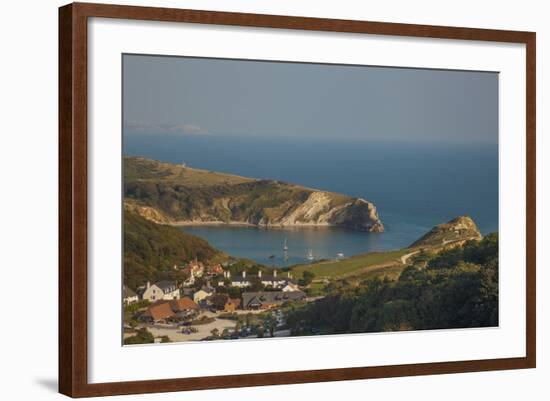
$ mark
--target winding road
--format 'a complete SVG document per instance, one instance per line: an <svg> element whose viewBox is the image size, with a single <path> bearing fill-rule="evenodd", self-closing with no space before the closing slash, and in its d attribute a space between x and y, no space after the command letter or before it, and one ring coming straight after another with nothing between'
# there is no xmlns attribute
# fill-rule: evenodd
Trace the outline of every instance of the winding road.
<svg viewBox="0 0 550 401"><path fill-rule="evenodd" d="M420 252L420 250L416 250L416 251L411 252L402 256L401 256L400 260L402 264L406 265L407 263L409 258L416 254Z"/></svg>

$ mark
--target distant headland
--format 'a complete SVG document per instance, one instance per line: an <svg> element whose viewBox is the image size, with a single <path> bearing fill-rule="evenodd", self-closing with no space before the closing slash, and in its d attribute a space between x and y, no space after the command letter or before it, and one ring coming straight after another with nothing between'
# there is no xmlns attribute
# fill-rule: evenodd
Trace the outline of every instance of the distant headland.
<svg viewBox="0 0 550 401"><path fill-rule="evenodd" d="M384 226L380 219L375 204L364 199L268 179L257 179L192 168L183 164L172 164L139 157L124 157L124 201L126 209L156 223L175 225L206 225L221 224L279 228L309 226L332 226L367 232L384 232Z"/></svg>

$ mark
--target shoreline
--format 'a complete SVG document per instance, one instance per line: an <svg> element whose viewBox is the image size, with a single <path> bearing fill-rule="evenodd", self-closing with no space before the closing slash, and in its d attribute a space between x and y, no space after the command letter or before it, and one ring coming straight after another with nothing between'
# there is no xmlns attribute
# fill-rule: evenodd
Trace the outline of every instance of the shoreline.
<svg viewBox="0 0 550 401"><path fill-rule="evenodd" d="M180 226L231 226L252 227L256 227L260 226L251 223L243 222L234 222L212 221L177 221L175 222L168 222L163 224L179 227Z"/></svg>
<svg viewBox="0 0 550 401"><path fill-rule="evenodd" d="M174 227L202 227L206 226L215 227L220 227L224 226L229 227L243 227L263 229L289 229L312 228L333 228L345 230L349 230L371 234L377 234L382 232L376 231L359 230L336 224L326 223L309 223L287 224L256 224L245 222L241 222L205 221L179 221L175 222L170 222L162 223Z"/></svg>

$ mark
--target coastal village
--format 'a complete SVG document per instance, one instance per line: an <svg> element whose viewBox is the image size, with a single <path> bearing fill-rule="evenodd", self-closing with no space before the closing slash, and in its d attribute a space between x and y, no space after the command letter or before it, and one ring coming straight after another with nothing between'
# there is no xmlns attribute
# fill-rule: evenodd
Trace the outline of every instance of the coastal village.
<svg viewBox="0 0 550 401"><path fill-rule="evenodd" d="M478 323L474 320L456 323L453 309L437 302L462 296L468 299L487 295L486 304L490 310L483 321L484 326L494 324L498 295L495 291L483 292L483 268L493 274L499 259L491 260L498 250L498 236L489 236L485 241L473 220L467 216L461 216L436 226L408 247L385 251L376 251L346 257L340 251L328 259L315 259L310 249L302 262L286 267L268 267L256 261L232 256L214 248L202 238L191 235L172 225L158 209L130 199L125 204L125 248L123 298L123 341L126 345L170 342L201 341L330 334L334 333L391 331L415 328L464 327ZM138 181L135 187L128 186L128 192L141 199L145 195L159 198L155 202L172 202L165 196L178 191L166 187ZM420 312L409 315L385 311L399 305L395 298L411 309L439 308L439 316L445 316L446 322L432 322L430 316L410 322L410 316L424 316ZM373 225L378 218L371 205L357 200L354 210L370 216L359 229L382 229L382 225ZM477 276L475 294L465 294L461 289L464 281L471 279L472 269ZM434 274L442 275L456 286L425 286ZM136 174L145 169L155 175L165 176L167 167L155 165L158 169L135 168ZM253 186L263 195L262 183L245 181L243 185ZM366 306L370 296L385 301ZM212 181L227 180L226 176L219 177L206 172ZM307 200L297 211L311 210ZM286 238L282 250L285 259L288 252ZM315 196L302 189L301 198ZM368 312L376 320L361 319ZM393 289L372 295L381 288ZM452 265L459 275L447 268ZM438 271L439 262L446 267ZM261 204L268 202L267 193ZM200 206L212 211L209 205Z"/></svg>
<svg viewBox="0 0 550 401"><path fill-rule="evenodd" d="M141 284L135 291L123 285L124 320L124 344L133 344L290 336L304 332L303 321L297 325L292 316L315 307L332 309L339 297L328 296L327 289L349 288L352 292L365 285L365 280L375 277L381 277L385 280L397 280L407 266L414 265L413 269L420 272L426 269L427 262L442 252L458 250L470 241L470 247L481 246L481 251L489 244L495 244L496 237L490 236L484 241L473 221L468 217L459 217L446 223L438 225L408 248L385 252L373 252L344 259L324 260L294 266L290 269L267 268L261 265L247 265L237 258L219 262L202 262L196 259L169 268L179 280L163 280ZM314 327L307 329L306 333L317 332ZM447 257L456 257L451 253Z"/></svg>
<svg viewBox="0 0 550 401"><path fill-rule="evenodd" d="M200 262L196 259L180 265L174 265L173 269L182 273L186 279L180 282L167 280L146 283L135 291L123 285L123 299L125 312L124 331L125 343L132 344L131 338L147 332L149 337L153 337L155 342L176 342L194 340L207 340L289 336L290 332L285 326L285 309L316 299L317 297L308 298L305 291L294 279L290 272L282 272L274 269L270 272L259 270L253 275L244 268L239 274L232 274L229 262L212 264Z"/></svg>

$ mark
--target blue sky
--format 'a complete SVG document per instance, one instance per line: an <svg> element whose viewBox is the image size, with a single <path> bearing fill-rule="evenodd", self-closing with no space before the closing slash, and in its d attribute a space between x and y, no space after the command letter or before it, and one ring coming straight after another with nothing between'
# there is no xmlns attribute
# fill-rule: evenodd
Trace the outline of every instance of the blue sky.
<svg viewBox="0 0 550 401"><path fill-rule="evenodd" d="M335 138L364 140L460 142L498 143L498 74L491 72L475 72L274 62L132 55L124 55L123 60L123 107L125 136L143 133L152 134L197 135L282 136L308 138Z"/></svg>

